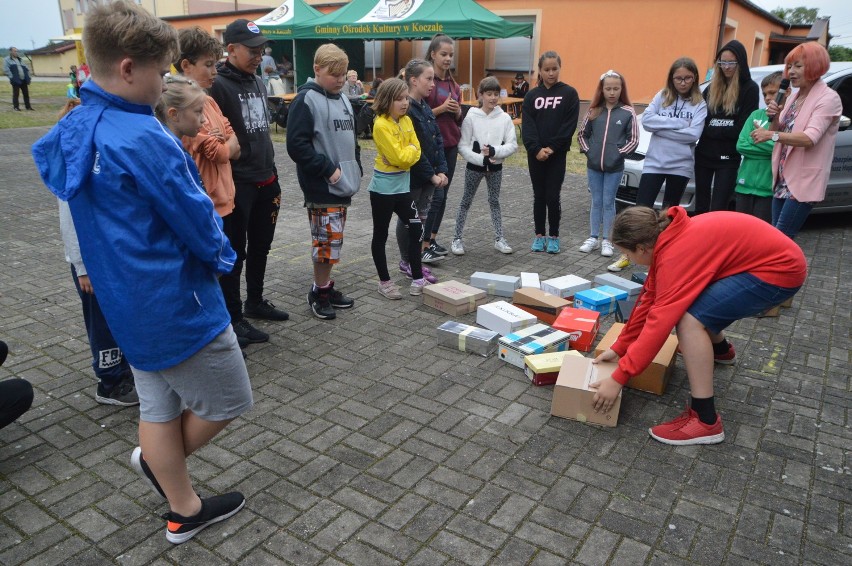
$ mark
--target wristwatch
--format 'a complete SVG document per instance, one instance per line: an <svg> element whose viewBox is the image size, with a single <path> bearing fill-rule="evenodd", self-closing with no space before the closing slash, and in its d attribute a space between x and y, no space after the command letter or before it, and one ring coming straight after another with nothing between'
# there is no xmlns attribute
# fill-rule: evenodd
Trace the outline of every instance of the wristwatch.
<svg viewBox="0 0 852 566"><path fill-rule="evenodd" d="M778 142L780 137L780 133L776 131L772 134L771 139L774 142Z"/></svg>

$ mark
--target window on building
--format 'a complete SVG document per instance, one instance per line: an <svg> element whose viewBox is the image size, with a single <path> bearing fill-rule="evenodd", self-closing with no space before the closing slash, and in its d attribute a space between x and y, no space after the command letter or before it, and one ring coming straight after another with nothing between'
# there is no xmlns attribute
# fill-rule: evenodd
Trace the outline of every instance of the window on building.
<svg viewBox="0 0 852 566"><path fill-rule="evenodd" d="M383 51L383 41L365 41L364 44L365 49L364 58L364 65L365 69L371 69L375 66L376 69L382 69Z"/></svg>
<svg viewBox="0 0 852 566"><path fill-rule="evenodd" d="M486 66L488 70L503 71L516 71L528 72L532 67L531 54L532 37L514 37L512 38L490 40L489 44ZM506 20L517 23L536 23L535 15L524 16L501 16Z"/></svg>
<svg viewBox="0 0 852 566"><path fill-rule="evenodd" d="M761 60L764 44L764 37L759 34L755 37L754 46L752 51L751 64L753 66L761 66Z"/></svg>

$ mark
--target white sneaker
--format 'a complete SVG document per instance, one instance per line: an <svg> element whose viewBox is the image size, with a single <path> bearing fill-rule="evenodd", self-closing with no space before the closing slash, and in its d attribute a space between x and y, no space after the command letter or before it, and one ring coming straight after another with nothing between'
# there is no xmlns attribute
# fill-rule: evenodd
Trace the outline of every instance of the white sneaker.
<svg viewBox="0 0 852 566"><path fill-rule="evenodd" d="M409 294L413 296L417 296L422 295L424 286L430 285L429 284L424 277L420 279L412 280L412 282L409 290Z"/></svg>
<svg viewBox="0 0 852 566"><path fill-rule="evenodd" d="M601 245L601 256L606 257L612 257L614 252L613 244L608 240L604 239Z"/></svg>
<svg viewBox="0 0 852 566"><path fill-rule="evenodd" d="M497 240L496 239L494 245L495 249L504 254L509 254L513 253L513 250L506 240L505 238L501 238Z"/></svg>
<svg viewBox="0 0 852 566"><path fill-rule="evenodd" d="M599 239L595 237L590 237L580 246L579 251L584 253L588 253L600 247Z"/></svg>
<svg viewBox="0 0 852 566"><path fill-rule="evenodd" d="M378 287L378 292L382 295L389 299L393 300L397 300L402 298L401 292L397 286L392 280L384 281L385 282L380 281Z"/></svg>
<svg viewBox="0 0 852 566"><path fill-rule="evenodd" d="M465 252L462 240L457 238L452 240L451 247L451 251L454 255L458 255L460 256L465 254Z"/></svg>

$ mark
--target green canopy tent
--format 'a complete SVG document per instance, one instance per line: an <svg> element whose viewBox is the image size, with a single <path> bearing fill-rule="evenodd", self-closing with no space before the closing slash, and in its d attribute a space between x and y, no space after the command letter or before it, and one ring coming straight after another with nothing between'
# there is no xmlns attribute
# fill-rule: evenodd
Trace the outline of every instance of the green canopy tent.
<svg viewBox="0 0 852 566"><path fill-rule="evenodd" d="M307 54L307 59L297 54L294 30L296 25L313 21L325 15L302 0L285 0L282 4L268 14L254 21L265 36L276 41L273 51L274 56L288 55L293 65L293 73L294 85L299 83L299 68L306 68L311 69L312 57L312 49L303 49ZM285 40L290 40L291 50L285 49Z"/></svg>
<svg viewBox="0 0 852 566"><path fill-rule="evenodd" d="M439 32L456 39L486 39L533 36L533 24L511 22L500 17L471 0L353 0L348 5L314 20L295 24L293 34L296 38L351 39L369 40L386 39L428 39ZM470 76L472 76L472 41L471 48Z"/></svg>

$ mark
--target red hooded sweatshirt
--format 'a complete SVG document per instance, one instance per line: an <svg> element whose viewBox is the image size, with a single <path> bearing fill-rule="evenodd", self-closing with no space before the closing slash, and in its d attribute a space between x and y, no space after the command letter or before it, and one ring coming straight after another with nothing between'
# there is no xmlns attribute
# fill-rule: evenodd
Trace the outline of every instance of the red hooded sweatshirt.
<svg viewBox="0 0 852 566"><path fill-rule="evenodd" d="M807 266L803 252L794 241L764 221L749 215L732 212L713 212L690 218L682 207L671 207L668 212L673 221L660 234L654 247L652 261L640 300L619 338L611 347L620 357L618 369L613 373L613 378L622 385L648 367L676 324L696 299L711 283L736 274L749 273L770 284L790 288L802 286L807 274Z"/></svg>

